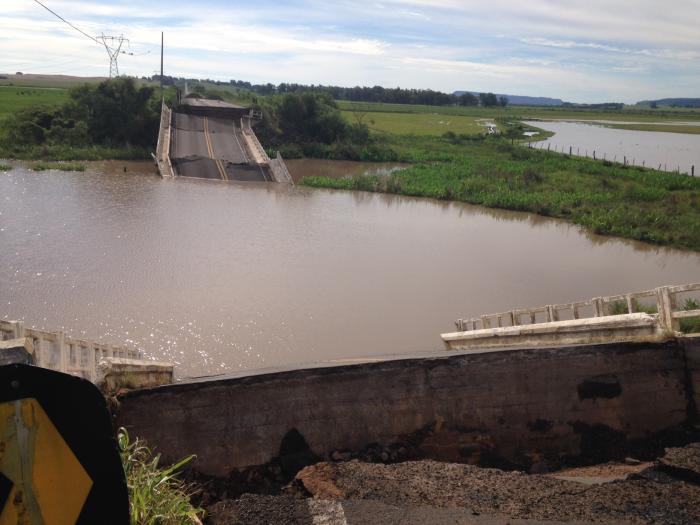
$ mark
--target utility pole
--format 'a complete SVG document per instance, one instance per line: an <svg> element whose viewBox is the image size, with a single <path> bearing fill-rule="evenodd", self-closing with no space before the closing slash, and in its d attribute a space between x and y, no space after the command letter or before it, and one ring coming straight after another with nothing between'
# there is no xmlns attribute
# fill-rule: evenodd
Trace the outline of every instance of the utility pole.
<svg viewBox="0 0 700 525"><path fill-rule="evenodd" d="M110 69L109 78L119 77L118 62L118 58L122 47L125 42L130 42L121 35L118 37L102 35L96 39L103 44L108 54L110 61Z"/></svg>
<svg viewBox="0 0 700 525"><path fill-rule="evenodd" d="M162 31L161 36L161 58L160 79L160 86L161 96L163 96L163 84L164 66L163 62L164 50L164 34Z"/></svg>

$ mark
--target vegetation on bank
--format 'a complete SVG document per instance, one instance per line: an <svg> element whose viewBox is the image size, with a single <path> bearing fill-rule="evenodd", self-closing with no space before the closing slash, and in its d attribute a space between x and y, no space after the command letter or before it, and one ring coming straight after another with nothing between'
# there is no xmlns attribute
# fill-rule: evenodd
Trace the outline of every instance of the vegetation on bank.
<svg viewBox="0 0 700 525"><path fill-rule="evenodd" d="M448 135L440 137L393 136L391 146L401 160L417 163L412 167L383 176L373 175L341 179L322 177L304 178L301 183L308 186L383 192L466 202L490 207L532 212L545 216L558 217L583 226L598 234L613 235L653 243L700 250L700 179L691 177L552 153L511 144L506 139Z"/></svg>
<svg viewBox="0 0 700 525"><path fill-rule="evenodd" d="M35 171L39 171L54 170L70 172L81 172L85 171L86 167L84 164L77 163L55 162L40 162L32 164L31 168Z"/></svg>
<svg viewBox="0 0 700 525"><path fill-rule="evenodd" d="M85 84L69 89L65 103L32 105L6 116L0 126L0 157L9 158L57 160L146 159L156 142L160 116L160 98L151 86L138 86L134 79L121 77L96 84Z"/></svg>
<svg viewBox="0 0 700 525"><path fill-rule="evenodd" d="M7 164L0 164L0 171L5 172L10 171L12 168L12 166Z"/></svg>
<svg viewBox="0 0 700 525"><path fill-rule="evenodd" d="M384 161L396 160L396 153L386 146L385 141L380 137L372 135L367 125L362 122L351 122L344 118L335 101L325 93L308 92L310 93L293 93L256 100L254 107L262 112L262 121L254 128L260 140L269 149L278 150L286 158L308 157L343 160Z"/></svg>
<svg viewBox="0 0 700 525"><path fill-rule="evenodd" d="M201 524L200 517L204 514L203 510L195 507L191 504L190 499L196 492L195 487L183 481L177 477L182 468L195 457L190 456L169 467L159 466L160 455L155 454L138 439L131 441L126 429L120 429L118 433L118 441L122 463L126 476L130 503L131 525L172 525Z"/></svg>

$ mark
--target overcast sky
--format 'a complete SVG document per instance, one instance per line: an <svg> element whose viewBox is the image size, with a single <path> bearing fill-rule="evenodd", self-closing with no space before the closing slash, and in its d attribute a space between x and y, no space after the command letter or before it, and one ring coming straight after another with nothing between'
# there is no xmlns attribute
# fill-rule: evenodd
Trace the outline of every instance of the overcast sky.
<svg viewBox="0 0 700 525"><path fill-rule="evenodd" d="M91 35L124 35L131 40L131 50L140 56L122 56L119 63L121 73L141 76L154 74L159 68L160 30L165 31L166 50L165 73L176 76L277 83L288 82L437 89L443 91L466 90L555 97L576 102L633 101L670 96L700 96L700 0L420 0L340 1L301 0L285 1L257 0L245 2L216 0L187 1L97 1L41 0L45 4ZM102 76L109 74L106 51L63 23L31 0L3 0L0 9L0 71Z"/></svg>

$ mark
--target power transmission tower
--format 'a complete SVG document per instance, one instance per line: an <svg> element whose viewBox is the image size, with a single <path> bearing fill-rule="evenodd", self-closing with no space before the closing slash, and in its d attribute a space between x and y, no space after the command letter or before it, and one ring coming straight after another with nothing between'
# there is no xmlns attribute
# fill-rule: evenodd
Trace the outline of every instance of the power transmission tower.
<svg viewBox="0 0 700 525"><path fill-rule="evenodd" d="M121 49L124 43L128 43L130 42L121 35L118 37L102 35L96 38L103 44L108 54L110 61L110 70L109 77L111 78L119 76L118 62L118 58L121 52L122 53Z"/></svg>

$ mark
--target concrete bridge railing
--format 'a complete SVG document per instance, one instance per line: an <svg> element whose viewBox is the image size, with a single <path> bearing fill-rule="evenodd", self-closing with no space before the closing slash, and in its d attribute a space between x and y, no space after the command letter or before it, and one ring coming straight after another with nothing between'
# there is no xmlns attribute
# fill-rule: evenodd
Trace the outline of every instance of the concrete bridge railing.
<svg viewBox="0 0 700 525"><path fill-rule="evenodd" d="M677 286L666 286L647 291L595 298L585 301L520 309L468 319L459 319L455 322L458 332L442 334L442 338L449 349L503 348L527 344L544 345L586 344L603 342L648 341L659 341L676 337L680 329L681 319L700 318L700 309L682 310L680 302L682 296L700 291L700 283Z"/></svg>
<svg viewBox="0 0 700 525"><path fill-rule="evenodd" d="M161 111L161 119L159 131L158 140L155 158L160 173L162 177L174 177L174 173L171 162L170 157L171 129L172 115L172 111L163 100Z"/></svg>
<svg viewBox="0 0 700 525"><path fill-rule="evenodd" d="M142 369L151 373L154 366L162 370L168 369L170 379L172 379L173 367L169 364L145 360L140 350L123 346L117 346L68 337L62 331L51 332L24 327L23 322L0 320L0 341L27 338L32 342L35 365L78 376L97 384L105 376L111 375L114 368L124 368L123 363L128 363L131 367L129 371L133 376L139 374Z"/></svg>
<svg viewBox="0 0 700 525"><path fill-rule="evenodd" d="M293 180L283 159L281 155L278 150L275 158L270 160L269 166L274 178L279 183L283 183L294 184Z"/></svg>

